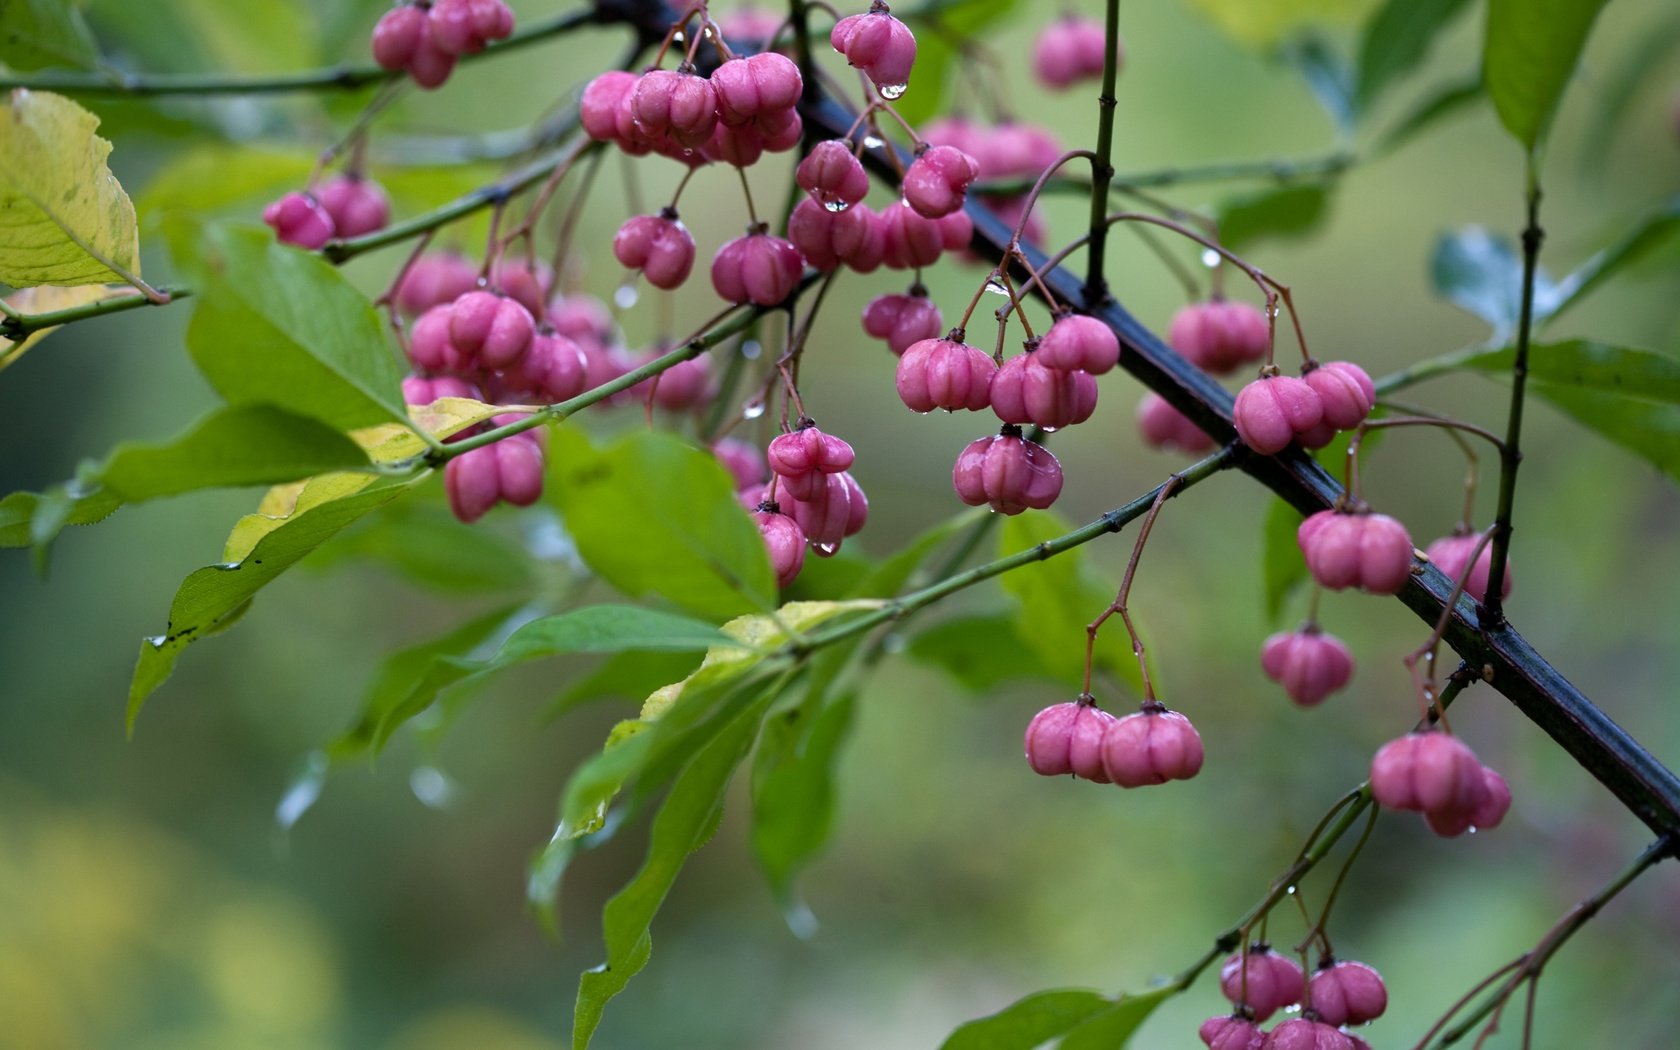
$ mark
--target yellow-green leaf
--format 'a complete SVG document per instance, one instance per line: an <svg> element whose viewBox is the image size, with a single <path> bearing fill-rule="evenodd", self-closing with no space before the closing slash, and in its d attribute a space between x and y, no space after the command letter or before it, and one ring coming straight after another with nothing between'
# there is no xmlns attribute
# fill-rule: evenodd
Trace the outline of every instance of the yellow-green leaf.
<svg viewBox="0 0 1680 1050"><path fill-rule="evenodd" d="M71 287L63 287L47 285L22 289L5 298L6 305L16 312L26 316L48 313L82 306L133 293L129 287L120 285L87 284ZM54 326L33 331L18 341L0 337L0 370L8 367L52 332L58 329Z"/></svg>
<svg viewBox="0 0 1680 1050"><path fill-rule="evenodd" d="M1374 6L1374 0L1192 0L1193 6L1228 35L1246 46L1257 48L1272 47L1306 26L1321 23L1344 24L1358 21Z"/></svg>
<svg viewBox="0 0 1680 1050"><path fill-rule="evenodd" d="M14 89L0 121L0 281L16 286L47 285L68 286L116 281L131 282L140 274L137 226L132 203L106 164L112 145L95 134L100 119L71 100L52 93Z"/></svg>

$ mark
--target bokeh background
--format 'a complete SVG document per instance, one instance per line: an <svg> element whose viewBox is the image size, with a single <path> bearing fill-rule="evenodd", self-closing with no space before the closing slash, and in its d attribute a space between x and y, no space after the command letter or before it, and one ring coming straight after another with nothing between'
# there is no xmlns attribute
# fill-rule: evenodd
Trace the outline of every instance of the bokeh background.
<svg viewBox="0 0 1680 1050"><path fill-rule="evenodd" d="M554 720L546 710L592 663L548 662L499 681L439 740L403 733L374 767L343 770L289 831L275 811L311 751L346 727L380 658L495 601L416 588L374 555L324 558L271 586L237 630L191 651L125 740L124 689L141 636L157 632L178 579L215 556L255 491L161 500L63 536L43 580L19 551L0 559L0 1046L24 1048L544 1048L565 1046L577 971L599 961L597 908L640 862L640 834L625 834L575 865L562 898L563 941L548 941L523 906L524 865L548 835L565 775L632 706L607 700ZM1037 708L1071 695L1076 683L1023 682L972 696L938 670L891 658L868 685L839 779L839 821L830 849L802 880L816 931L795 937L753 868L740 779L719 838L693 858L656 925L653 963L608 1012L600 1048L927 1048L962 1022L1043 987L1137 988L1184 965L1263 891L1321 813L1415 712L1400 659L1427 631L1394 601L1327 595L1322 618L1354 646L1363 667L1354 687L1313 712L1296 711L1259 673L1261 525L1272 498L1234 475L1212 480L1166 510L1139 577L1133 605L1150 625L1167 701L1192 713L1208 745L1208 767L1195 781L1137 793L1031 776L1020 761L1020 729ZM1495 693L1477 688L1454 711L1454 726L1511 781L1517 803L1498 832L1442 842L1403 816L1381 820L1331 929L1342 954L1373 962L1390 980L1391 1012L1368 1033L1374 1046L1406 1046L1474 980L1517 954L1645 844L1646 830ZM1679 762L1680 500L1657 470L1536 403L1529 416L1515 550L1514 620L1535 645L1659 757ZM1325 220L1307 237L1256 244L1253 259L1294 286L1315 351L1381 372L1486 338L1485 325L1432 295L1427 260L1440 233L1477 223L1513 236L1520 223L1520 154L1481 103L1387 156L1363 132ZM1116 148L1122 174L1222 160L1322 156L1338 145L1297 72L1226 31L1278 29L1236 3L1128 2ZM166 437L214 401L181 350L185 308L74 325L0 376L0 491L50 486L122 439ZM1669 108L1680 83L1680 49L1668 47L1621 106L1616 74L1677 29L1664 0L1620 0L1603 13L1545 159L1545 264L1561 274L1680 186L1680 152ZM171 273L162 235L173 212L255 215L356 112L348 100L233 99L147 105L95 99L120 177L142 207L151 277ZM842 277L807 358L804 390L814 416L855 444L874 515L858 546L876 556L957 509L946 482L952 456L984 426L906 413L892 392L890 355L858 331L856 311L901 276ZM1541 985L1539 1047L1672 1047L1680 966L1680 877L1670 864L1637 883L1556 960ZM538 122L622 45L595 31L462 69L443 92L406 98L377 124L372 155L407 213L484 181L495 168L401 174L383 161L428 159ZM382 3L93 2L88 16L117 63L143 69L272 71L358 58ZM1137 384L1107 376L1097 419L1055 440L1070 481L1059 512L1082 521L1156 483L1179 461L1141 447L1130 418ZM1680 252L1670 245L1564 318L1550 332L1680 352ZM1462 464L1451 443L1429 433L1394 434L1368 460L1367 494L1423 538L1446 532L1456 515ZM1051 95L1030 81L1030 38L1059 5L1024 4L984 39L1002 61L1008 105L1080 145L1095 129L1094 89ZM579 285L607 297L621 278L607 247L633 196L655 203L674 185L674 165L609 159L579 233ZM1184 294L1137 240L1119 234L1111 280L1124 304L1161 330ZM1420 74L1386 99L1371 125L1381 130L1434 88L1476 68L1480 10L1450 28ZM708 170L684 200L703 258L744 222L733 178ZM1225 1008L1207 979L1157 1013L1133 1045L1190 1048L1198 1021ZM1449 376L1409 396L1502 427L1501 383ZM703 277L653 311L645 299L622 319L634 343L714 309ZM1297 3L1345 55L1371 3ZM977 269L944 265L928 281L950 317L981 280ZM1217 183L1167 190L1180 205L1205 208L1264 184ZM499 512L483 526L517 542L538 531L540 513ZM356 261L351 274L375 293L402 259L399 251ZM1064 197L1044 206L1053 232L1077 231L1082 204ZM1115 579L1131 545L1128 537L1094 545L1093 558ZM1002 606L998 591L983 588L927 618ZM762 199L778 200L785 159L754 173ZM522 2L522 19L554 14L567 4ZM639 423L599 413L587 425L606 432Z"/></svg>

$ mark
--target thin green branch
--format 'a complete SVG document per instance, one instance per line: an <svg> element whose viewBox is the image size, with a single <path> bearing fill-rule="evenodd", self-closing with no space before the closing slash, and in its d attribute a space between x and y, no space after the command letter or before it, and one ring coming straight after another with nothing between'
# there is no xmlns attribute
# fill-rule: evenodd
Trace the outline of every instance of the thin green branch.
<svg viewBox="0 0 1680 1050"><path fill-rule="evenodd" d="M74 307L34 314L19 314L6 306L3 311L7 315L0 323L0 337L16 341L41 330L108 314L123 312L142 307L165 305L169 302L191 296L191 289L183 287L167 287L156 290L167 298L162 303L141 292L126 294Z"/></svg>
<svg viewBox="0 0 1680 1050"><path fill-rule="evenodd" d="M19 88L52 91L68 95L141 97L276 94L317 91L348 91L392 81L405 74L371 65L339 66L277 74L245 77L220 74L130 74L113 71L77 72L54 71L0 75L0 90ZM587 25L605 22L596 8L592 6L535 23L476 54L461 56L462 63L497 57L529 45L570 32Z"/></svg>

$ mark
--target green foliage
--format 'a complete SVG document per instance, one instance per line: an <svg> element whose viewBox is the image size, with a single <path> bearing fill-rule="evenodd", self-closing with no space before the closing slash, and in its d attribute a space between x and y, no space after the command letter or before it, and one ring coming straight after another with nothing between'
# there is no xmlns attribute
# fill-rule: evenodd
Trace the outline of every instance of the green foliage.
<svg viewBox="0 0 1680 1050"><path fill-rule="evenodd" d="M945 671L970 692L982 693L1010 680L1039 677L1054 678L1038 652L1028 647L1019 634L1015 616L981 614L951 618L917 634L905 652L912 658Z"/></svg>
<svg viewBox="0 0 1680 1050"><path fill-rule="evenodd" d="M12 285L75 285L132 280L140 274L137 226L133 204L106 165L112 144L95 134L100 119L71 100L50 92L19 90L13 92L0 118L0 281Z"/></svg>
<svg viewBox="0 0 1680 1050"><path fill-rule="evenodd" d="M584 561L601 577L630 596L656 594L693 613L715 619L774 607L776 584L758 531L734 495L733 481L714 457L664 432L636 431L599 450L575 428L562 428L552 433L547 498L559 509Z"/></svg>
<svg viewBox="0 0 1680 1050"><path fill-rule="evenodd" d="M1424 60L1436 39L1468 4L1469 0L1388 0L1368 21L1361 36L1356 87L1354 93L1356 108L1362 113L1368 110L1388 87L1414 70Z"/></svg>
<svg viewBox="0 0 1680 1050"><path fill-rule="evenodd" d="M532 554L493 529L462 524L445 507L407 502L395 504L351 530L310 558L310 567L327 569L349 561L367 561L387 568L417 586L448 594L500 594L529 591L534 582Z"/></svg>
<svg viewBox="0 0 1680 1050"><path fill-rule="evenodd" d="M1573 305L1615 274L1638 262L1656 248L1680 231L1680 195L1675 195L1638 221L1615 242L1592 256L1564 278L1558 282L1549 305L1548 316L1555 316Z"/></svg>
<svg viewBox="0 0 1680 1050"><path fill-rule="evenodd" d="M1273 47L1307 26L1356 19L1373 5L1373 0L1191 0L1193 6L1228 35L1246 46L1258 49Z"/></svg>
<svg viewBox="0 0 1680 1050"><path fill-rule="evenodd" d="M1523 291L1523 264L1515 247L1509 240L1474 226L1441 236L1431 259L1431 275L1436 292L1492 326L1495 340L1505 339L1515 330L1520 316ZM1534 293L1535 317L1545 317L1552 311L1556 300L1556 291L1551 279L1542 272L1537 272Z"/></svg>
<svg viewBox="0 0 1680 1050"><path fill-rule="evenodd" d="M97 47L77 5L69 0L0 0L0 62L13 69L23 71L56 66L87 68L96 64Z"/></svg>
<svg viewBox="0 0 1680 1050"><path fill-rule="evenodd" d="M1483 55L1484 84L1502 124L1532 154L1546 135L1569 79L1573 76L1590 29L1606 0L1489 0Z"/></svg>
<svg viewBox="0 0 1680 1050"><path fill-rule="evenodd" d="M238 4L217 0L174 0L166 4L137 4L127 0L91 0L87 5L90 19L99 30L114 37L147 68L164 71L218 69L236 70L246 73L307 68L317 64L319 52L310 17L296 0L239 0Z"/></svg>
<svg viewBox="0 0 1680 1050"><path fill-rule="evenodd" d="M1307 33L1285 47L1285 56L1301 73L1313 95L1330 119L1339 136L1352 135L1358 115L1354 94L1354 73L1323 37L1315 33Z"/></svg>
<svg viewBox="0 0 1680 1050"><path fill-rule="evenodd" d="M211 225L204 230L198 259L203 285L187 334L188 351L211 385L231 403L272 403L345 430L409 418L400 391L400 371L373 306L333 267L315 255L276 243L270 230Z"/></svg>
<svg viewBox="0 0 1680 1050"><path fill-rule="evenodd" d="M1218 212L1220 239L1222 244L1235 251L1245 250L1254 242L1266 238L1293 238L1308 235L1322 222L1328 211L1331 193L1330 184L1305 184L1281 187L1237 196L1222 203Z"/></svg>
<svg viewBox="0 0 1680 1050"><path fill-rule="evenodd" d="M1378 153L1386 153L1397 149L1422 132L1440 121L1457 113L1484 97L1480 73L1452 82L1428 95L1393 126L1383 137L1378 148Z"/></svg>
<svg viewBox="0 0 1680 1050"><path fill-rule="evenodd" d="M1280 621L1289 597L1307 578L1307 570L1296 537L1303 517L1293 507L1278 497L1270 501L1262 532L1262 576L1265 613L1267 620L1275 625Z"/></svg>
<svg viewBox="0 0 1680 1050"><path fill-rule="evenodd" d="M1111 1000L1094 991L1079 989L1054 989L1028 995L998 1013L962 1025L948 1037L939 1050L1032 1050L1060 1036L1059 1050L1121 1050L1133 1033L1171 992L1167 989Z"/></svg>
<svg viewBox="0 0 1680 1050"><path fill-rule="evenodd" d="M976 37L1005 20L1020 6L1019 0L927 0L914 7L906 6L894 12L919 31L917 35L917 57L913 77L908 89L894 107L911 124L921 124L946 109L951 90L951 72L960 57L955 35Z"/></svg>

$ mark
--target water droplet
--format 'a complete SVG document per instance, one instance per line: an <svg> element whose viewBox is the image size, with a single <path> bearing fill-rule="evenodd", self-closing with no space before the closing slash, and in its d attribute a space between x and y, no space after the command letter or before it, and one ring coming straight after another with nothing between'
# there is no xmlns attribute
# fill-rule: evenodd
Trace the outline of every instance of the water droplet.
<svg viewBox="0 0 1680 1050"><path fill-rule="evenodd" d="M1201 256L1202 265L1210 269L1216 267L1220 264L1222 258L1218 252L1210 248L1204 250Z"/></svg>
<svg viewBox="0 0 1680 1050"><path fill-rule="evenodd" d="M985 286L985 290L989 293L1002 296L1009 296L1008 288L996 277L989 277Z"/></svg>
<svg viewBox="0 0 1680 1050"><path fill-rule="evenodd" d="M1297 886L1292 885L1287 888L1286 893L1289 895L1295 895L1297 892Z"/></svg>
<svg viewBox="0 0 1680 1050"><path fill-rule="evenodd" d="M833 557L838 551L841 544L835 543L813 543L812 548L817 555L824 557Z"/></svg>
<svg viewBox="0 0 1680 1050"><path fill-rule="evenodd" d="M754 401L748 403L743 409L742 414L742 418L746 420L755 420L762 417L765 413L766 409L766 404L762 401Z"/></svg>
<svg viewBox="0 0 1680 1050"><path fill-rule="evenodd" d="M153 648L160 649L166 645L168 640L166 635L158 635L146 639L147 644L151 645Z"/></svg>
<svg viewBox="0 0 1680 1050"><path fill-rule="evenodd" d="M895 100L903 96L908 87L907 83L898 83L900 84L878 85L878 89L882 97L890 101Z"/></svg>
<svg viewBox="0 0 1680 1050"><path fill-rule="evenodd" d="M1063 428L1057 426L1041 426L1040 429L1047 434L1056 432Z"/></svg>
<svg viewBox="0 0 1680 1050"><path fill-rule="evenodd" d="M311 752L305 759L303 768L297 775L276 807L275 820L281 829L289 829L314 805L321 795L330 767L330 762L322 751Z"/></svg>
<svg viewBox="0 0 1680 1050"><path fill-rule="evenodd" d="M627 310L635 306L639 298L639 293L634 283L626 282L617 289L614 294L614 303L619 309Z"/></svg>
<svg viewBox="0 0 1680 1050"><path fill-rule="evenodd" d="M870 134L863 139L863 144L865 148L873 150L882 148L885 144L884 140L878 136Z"/></svg>
<svg viewBox="0 0 1680 1050"><path fill-rule="evenodd" d="M739 349L741 357L750 361L756 360L762 355L763 349L762 345L759 341L750 339L742 342Z"/></svg>
<svg viewBox="0 0 1680 1050"><path fill-rule="evenodd" d="M883 652L890 654L897 654L902 652L906 649L908 642L903 632L893 632L884 637L881 644Z"/></svg>
<svg viewBox="0 0 1680 1050"><path fill-rule="evenodd" d="M824 209L832 213L838 213L846 211L851 205L842 199L824 197L823 202Z"/></svg>
<svg viewBox="0 0 1680 1050"><path fill-rule="evenodd" d="M419 801L432 809L443 809L452 803L459 794L456 785L445 773L433 766L418 766L411 772L409 780L411 790Z"/></svg>
<svg viewBox="0 0 1680 1050"><path fill-rule="evenodd" d="M672 42L678 44L686 42L686 35L683 31L678 31L672 35Z"/></svg>

